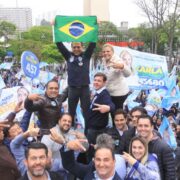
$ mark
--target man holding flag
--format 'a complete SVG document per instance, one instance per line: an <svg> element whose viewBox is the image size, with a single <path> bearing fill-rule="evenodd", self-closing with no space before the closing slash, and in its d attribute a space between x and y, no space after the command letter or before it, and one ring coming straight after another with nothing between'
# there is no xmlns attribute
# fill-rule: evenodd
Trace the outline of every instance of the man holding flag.
<svg viewBox="0 0 180 180"><path fill-rule="evenodd" d="M77 16L79 17L61 16L56 16L55 23L54 31L55 35L55 41L59 50L62 54L66 60L67 64L68 78L68 99L69 111L73 118L75 116L76 108L80 98L81 106L83 111L83 115L85 119L85 127L86 125L87 113L90 106L90 99L89 82L90 84L89 71L90 59L94 50L96 46L97 36L97 20L95 16L89 17L85 17ZM62 42L71 42L71 46L72 50L71 52L66 48ZM83 49L83 42L91 42L85 51Z"/></svg>

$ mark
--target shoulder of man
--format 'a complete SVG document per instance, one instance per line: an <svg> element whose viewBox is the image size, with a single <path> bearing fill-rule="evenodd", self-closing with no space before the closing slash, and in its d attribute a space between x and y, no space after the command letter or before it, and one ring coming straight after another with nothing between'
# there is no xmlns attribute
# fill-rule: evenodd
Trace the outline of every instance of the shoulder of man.
<svg viewBox="0 0 180 180"><path fill-rule="evenodd" d="M64 180L63 175L60 175L60 173L54 172L49 171L50 178L53 180Z"/></svg>

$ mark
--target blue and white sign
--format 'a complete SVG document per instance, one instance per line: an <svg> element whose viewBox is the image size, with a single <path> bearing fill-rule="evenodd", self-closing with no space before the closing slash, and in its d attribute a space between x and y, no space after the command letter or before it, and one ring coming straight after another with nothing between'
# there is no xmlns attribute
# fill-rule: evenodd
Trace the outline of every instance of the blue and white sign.
<svg viewBox="0 0 180 180"><path fill-rule="evenodd" d="M126 79L130 89L145 89L160 88L164 88L166 85L165 79L168 73L166 58L165 56L158 55L149 53L141 52L127 48L122 48L115 46L114 47L115 53L121 58L125 65L126 64L131 70L131 75Z"/></svg>
<svg viewBox="0 0 180 180"><path fill-rule="evenodd" d="M25 75L33 79L34 78L38 77L39 73L39 61L35 54L34 54L30 51L24 51L21 56L21 67Z"/></svg>

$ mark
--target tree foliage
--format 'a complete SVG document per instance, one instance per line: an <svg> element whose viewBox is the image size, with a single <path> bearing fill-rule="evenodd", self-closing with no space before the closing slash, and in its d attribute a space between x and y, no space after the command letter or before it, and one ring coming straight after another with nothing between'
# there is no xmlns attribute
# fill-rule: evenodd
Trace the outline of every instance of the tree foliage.
<svg viewBox="0 0 180 180"><path fill-rule="evenodd" d="M9 40L9 36L12 35L14 35L15 34L16 26L13 24L9 22L5 21L0 21L0 37L4 37L6 42Z"/></svg>
<svg viewBox="0 0 180 180"><path fill-rule="evenodd" d="M135 1L138 7L144 12L148 19L152 29L152 37L151 52L155 53L159 53L160 48L164 48L163 45L167 44L169 51L168 50L169 58L171 59L173 48L173 44L176 26L180 16L180 14L178 14L179 0L151 0L153 1L145 0L137 0Z"/></svg>
<svg viewBox="0 0 180 180"><path fill-rule="evenodd" d="M54 61L59 62L60 62L60 63L64 61L63 57L62 56L58 50L55 44L47 44L49 45L45 45L42 50L41 52L42 54L42 60L47 62L49 63L53 63Z"/></svg>

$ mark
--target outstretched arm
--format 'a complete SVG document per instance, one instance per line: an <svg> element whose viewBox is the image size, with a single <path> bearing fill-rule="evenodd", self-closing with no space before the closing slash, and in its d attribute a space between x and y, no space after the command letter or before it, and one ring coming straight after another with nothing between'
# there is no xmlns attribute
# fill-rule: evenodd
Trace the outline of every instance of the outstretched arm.
<svg viewBox="0 0 180 180"><path fill-rule="evenodd" d="M43 97L38 94L30 94L26 99L24 103L24 105L27 111L32 112L40 110L43 106L44 102L44 97Z"/></svg>
<svg viewBox="0 0 180 180"><path fill-rule="evenodd" d="M68 50L64 45L62 42L57 42L56 44L59 51L63 56L65 59L66 60L68 60L70 58L71 54Z"/></svg>

